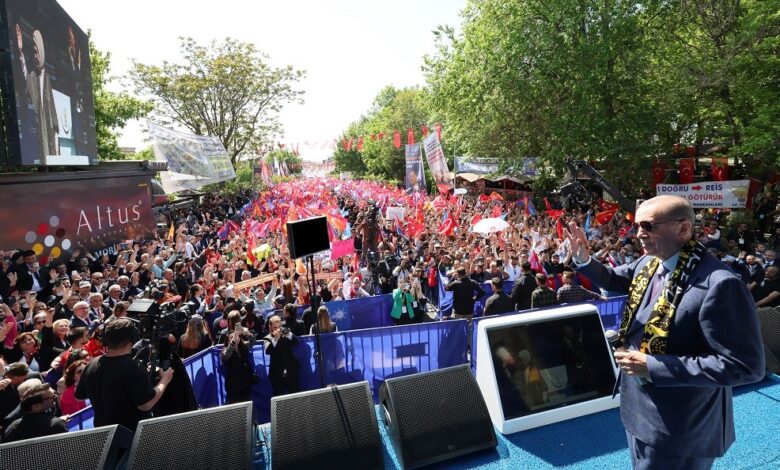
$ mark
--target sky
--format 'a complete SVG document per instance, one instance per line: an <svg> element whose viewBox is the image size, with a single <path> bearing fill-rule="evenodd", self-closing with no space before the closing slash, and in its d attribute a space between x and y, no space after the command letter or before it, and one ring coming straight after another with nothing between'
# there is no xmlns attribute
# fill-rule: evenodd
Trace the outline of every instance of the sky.
<svg viewBox="0 0 780 470"><path fill-rule="evenodd" d="M132 2L108 0L59 0L60 4L84 31L90 30L98 50L111 52L111 75L122 76L130 69L131 60L154 65L177 60L180 36L190 36L203 45L227 37L251 43L270 56L270 62L277 66L289 65L306 71L307 76L299 85L305 92L303 105L287 105L279 116L285 132L281 142L298 143L303 159L317 161L329 157L332 151L321 148L326 141L336 139L345 128L369 109L377 93L388 84L397 87L424 85L425 81L422 70L423 56L434 52L433 31L438 25L446 24L458 28L460 24L459 12L466 6L466 0L253 0L188 0L136 0ZM120 145L140 149L147 146L143 132L144 122L132 121L123 131L119 141Z"/></svg>

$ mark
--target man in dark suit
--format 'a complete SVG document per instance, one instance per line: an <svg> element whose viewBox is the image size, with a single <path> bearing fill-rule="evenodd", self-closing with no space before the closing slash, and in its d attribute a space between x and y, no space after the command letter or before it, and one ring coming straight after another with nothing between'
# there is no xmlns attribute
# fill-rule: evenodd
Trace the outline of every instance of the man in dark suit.
<svg viewBox="0 0 780 470"><path fill-rule="evenodd" d="M45 51L42 33L36 29L33 33L33 51L34 61L33 68L26 78L26 92L36 116L40 151L42 160L45 161L48 155L59 155L59 149L57 138L59 126L49 74L45 66Z"/></svg>
<svg viewBox="0 0 780 470"><path fill-rule="evenodd" d="M493 293L486 301L484 311L484 316L497 315L513 311L514 309L514 305L511 298L503 292L503 280L495 276L491 281L491 285Z"/></svg>
<svg viewBox="0 0 780 470"><path fill-rule="evenodd" d="M269 334L264 337L266 354L270 355L269 374L274 396L278 396L299 391L298 380L298 372L299 366L294 354L294 346L298 344L298 339L291 331L283 329L281 317L274 314L269 320Z"/></svg>
<svg viewBox="0 0 780 470"><path fill-rule="evenodd" d="M533 292L537 286L536 281L530 262L526 261L521 265L522 273L515 282L511 296L514 303L514 308L519 311L526 310L531 308L531 297Z"/></svg>
<svg viewBox="0 0 780 470"><path fill-rule="evenodd" d="M567 233L577 269L597 285L607 290L627 292L628 296L619 338L623 344L614 354L621 371L619 383L622 420L625 426L633 467L639 469L710 469L715 458L723 455L735 439L732 405L732 387L758 381L764 376L765 359L755 306L745 284L730 270L693 239L694 211L686 199L674 196L659 196L643 202L636 214L637 234L646 254L634 262L611 269L592 259L585 233L572 222Z"/></svg>
<svg viewBox="0 0 780 470"><path fill-rule="evenodd" d="M51 294L51 287L48 274L45 270L41 272L35 253L31 250L27 250L23 252L17 251L12 258L12 261L16 261L19 257L23 257L23 263L15 265L15 270L17 274L17 282L16 287L18 291L34 291L42 299Z"/></svg>

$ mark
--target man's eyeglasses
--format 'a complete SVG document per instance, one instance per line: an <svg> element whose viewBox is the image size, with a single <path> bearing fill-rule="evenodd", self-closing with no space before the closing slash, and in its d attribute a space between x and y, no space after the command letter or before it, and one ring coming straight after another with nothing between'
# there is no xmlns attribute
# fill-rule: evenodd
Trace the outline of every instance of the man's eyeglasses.
<svg viewBox="0 0 780 470"><path fill-rule="evenodd" d="M644 221L636 223L635 225L641 228L647 232L653 232L655 227L659 225L671 222L680 222L686 219L674 219L672 220L653 222Z"/></svg>

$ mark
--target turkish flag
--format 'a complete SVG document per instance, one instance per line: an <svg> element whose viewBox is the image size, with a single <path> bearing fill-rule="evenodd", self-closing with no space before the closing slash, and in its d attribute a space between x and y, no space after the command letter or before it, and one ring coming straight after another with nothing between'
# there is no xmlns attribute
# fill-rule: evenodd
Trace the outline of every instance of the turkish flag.
<svg viewBox="0 0 780 470"><path fill-rule="evenodd" d="M393 144L396 149L400 148L401 144L400 132L396 130L393 135Z"/></svg>
<svg viewBox="0 0 780 470"><path fill-rule="evenodd" d="M653 185L662 184L665 178L665 169L664 162L660 161L661 160L657 160L653 162L652 168L653 180Z"/></svg>
<svg viewBox="0 0 780 470"><path fill-rule="evenodd" d="M728 157L713 157L712 160L711 167L712 177L714 181L724 181L728 180L729 174Z"/></svg>
<svg viewBox="0 0 780 470"><path fill-rule="evenodd" d="M609 202L602 199L598 199L597 202L597 206L603 211L615 210L619 209L619 204L615 202Z"/></svg>
<svg viewBox="0 0 780 470"><path fill-rule="evenodd" d="M428 129L427 125L423 125L421 129L421 133L423 138L425 138L426 137L428 133Z"/></svg>
<svg viewBox="0 0 780 470"><path fill-rule="evenodd" d="M501 206L498 205L494 205L492 212L492 217L500 217L501 215Z"/></svg>
<svg viewBox="0 0 780 470"><path fill-rule="evenodd" d="M556 227L558 238L559 240L563 240L564 236L564 227L561 218L560 216L557 220Z"/></svg>
<svg viewBox="0 0 780 470"><path fill-rule="evenodd" d="M614 216L617 212L617 209L612 209L602 212L596 213L595 218L599 224L604 225L608 223Z"/></svg>
<svg viewBox="0 0 780 470"><path fill-rule="evenodd" d="M482 220L481 214L477 213L472 217L470 224L472 226L474 225L481 220Z"/></svg>
<svg viewBox="0 0 780 470"><path fill-rule="evenodd" d="M694 179L694 159L690 158L684 158L679 160L679 174L680 172L679 181L680 184L689 184L693 183Z"/></svg>
<svg viewBox="0 0 780 470"><path fill-rule="evenodd" d="M358 152L362 152L363 151L363 147L364 141L363 136L359 136L358 138L357 145L357 150Z"/></svg>
<svg viewBox="0 0 780 470"><path fill-rule="evenodd" d="M478 199L479 202L482 203L486 203L491 201L489 200L491 200L489 196L484 194L481 194Z"/></svg>
<svg viewBox="0 0 780 470"><path fill-rule="evenodd" d="M434 124L435 131L437 135L438 140L441 141L442 139L442 127L441 123L438 122Z"/></svg>
<svg viewBox="0 0 780 470"><path fill-rule="evenodd" d="M414 130L411 128L410 127L407 131L407 144L409 145L413 145L415 142L414 134Z"/></svg>

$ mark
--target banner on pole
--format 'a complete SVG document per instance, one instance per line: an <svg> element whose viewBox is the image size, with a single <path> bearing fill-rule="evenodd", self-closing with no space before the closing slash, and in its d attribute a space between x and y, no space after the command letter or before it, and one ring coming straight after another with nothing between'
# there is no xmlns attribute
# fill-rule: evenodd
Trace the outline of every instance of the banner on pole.
<svg viewBox="0 0 780 470"><path fill-rule="evenodd" d="M660 184L656 185L656 191L657 195L674 195L683 197L689 200L694 208L745 208L748 197L749 180L736 180L734 181L714 181L700 182L689 184Z"/></svg>
<svg viewBox="0 0 780 470"><path fill-rule="evenodd" d="M454 187L454 179L452 174L449 170L445 158L437 133L433 133L424 139L424 144L427 160L434 180L438 189L441 193L445 193Z"/></svg>
<svg viewBox="0 0 780 470"><path fill-rule="evenodd" d="M156 161L168 163L168 171L160 172L162 185L166 193L173 193L190 189L197 189L205 185L233 179L236 175L229 156L221 142L217 137L207 136L201 136L171 130L149 121L148 126L150 136L153 141L153 145Z"/></svg>
<svg viewBox="0 0 780 470"><path fill-rule="evenodd" d="M407 144L405 147L406 165L405 184L406 189L410 189L416 191L421 191L425 186L424 180L423 165L421 157L421 152L420 143L416 143L414 144Z"/></svg>

